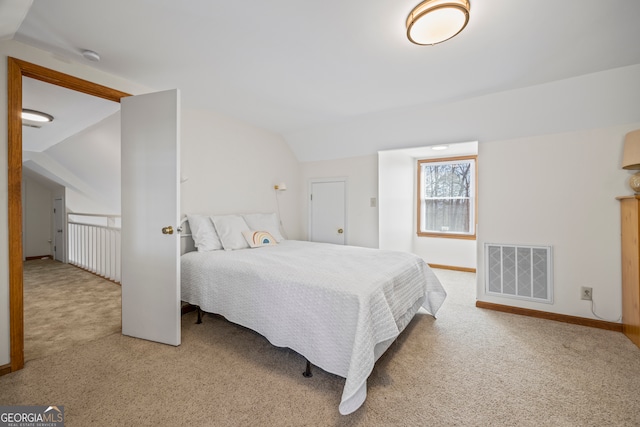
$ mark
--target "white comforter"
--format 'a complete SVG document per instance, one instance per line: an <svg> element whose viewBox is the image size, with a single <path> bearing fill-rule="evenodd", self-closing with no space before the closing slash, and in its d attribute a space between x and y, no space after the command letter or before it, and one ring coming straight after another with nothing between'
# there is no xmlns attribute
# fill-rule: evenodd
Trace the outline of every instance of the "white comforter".
<svg viewBox="0 0 640 427"><path fill-rule="evenodd" d="M408 253L310 242L288 240L273 246L232 251L190 252L182 256L182 300L201 307L204 311L222 315L230 321L252 329L264 336L275 346L292 348L321 369L346 378L339 410L341 414L348 414L359 408L366 398L366 382L376 361L406 326L421 306L434 316L444 301L446 293L437 278L421 258Z"/></svg>

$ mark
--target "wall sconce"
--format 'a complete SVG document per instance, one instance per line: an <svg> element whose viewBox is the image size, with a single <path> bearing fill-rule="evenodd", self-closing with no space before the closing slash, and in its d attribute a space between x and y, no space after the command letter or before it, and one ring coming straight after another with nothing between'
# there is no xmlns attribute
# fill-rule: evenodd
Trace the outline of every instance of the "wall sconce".
<svg viewBox="0 0 640 427"><path fill-rule="evenodd" d="M469 20L470 5L469 0L426 0L415 7L408 16L406 23L408 39L412 42L419 45L433 45L447 40L455 36L465 28Z"/></svg>
<svg viewBox="0 0 640 427"><path fill-rule="evenodd" d="M283 235L286 239L286 234L282 220L280 209L279 200L279 195L278 197L279 192L286 191L287 189L286 183L282 182L273 186L274 190L275 190L274 195L276 200L277 210L278 219L280 226L281 231Z"/></svg>
<svg viewBox="0 0 640 427"><path fill-rule="evenodd" d="M640 170L640 129L626 134L625 139L622 164L622 168L628 170ZM629 186L633 189L636 194L640 194L640 171L630 177L629 182Z"/></svg>

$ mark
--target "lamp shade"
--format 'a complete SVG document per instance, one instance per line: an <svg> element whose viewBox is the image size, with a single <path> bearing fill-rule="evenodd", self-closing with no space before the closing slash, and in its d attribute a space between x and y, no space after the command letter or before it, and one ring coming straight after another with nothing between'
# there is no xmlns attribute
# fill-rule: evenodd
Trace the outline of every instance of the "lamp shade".
<svg viewBox="0 0 640 427"><path fill-rule="evenodd" d="M469 19L469 15L470 5L468 0L425 0L413 9L407 18L406 24L407 30L407 36L410 41L419 45L432 45L440 43L453 37L463 30L467 24Z"/></svg>
<svg viewBox="0 0 640 427"><path fill-rule="evenodd" d="M623 169L632 170L640 170L640 129L633 131L626 134L625 139L623 155L622 166Z"/></svg>

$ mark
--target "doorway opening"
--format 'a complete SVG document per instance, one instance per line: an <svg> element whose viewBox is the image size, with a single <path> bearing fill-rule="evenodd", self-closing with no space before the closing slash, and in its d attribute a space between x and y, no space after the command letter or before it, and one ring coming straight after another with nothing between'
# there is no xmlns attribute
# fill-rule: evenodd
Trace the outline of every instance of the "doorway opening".
<svg viewBox="0 0 640 427"><path fill-rule="evenodd" d="M131 95L53 70L13 58L8 57L8 110L9 114L8 127L8 232L9 254L9 290L10 312L10 372L16 371L24 367L24 328L23 273L22 210L22 122L21 116L22 106L22 78L27 77L119 103L121 98Z"/></svg>

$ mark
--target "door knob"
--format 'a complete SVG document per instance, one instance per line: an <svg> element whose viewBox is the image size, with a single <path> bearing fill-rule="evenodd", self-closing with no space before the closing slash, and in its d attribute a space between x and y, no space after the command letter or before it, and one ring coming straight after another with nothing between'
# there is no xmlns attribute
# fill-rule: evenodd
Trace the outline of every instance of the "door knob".
<svg viewBox="0 0 640 427"><path fill-rule="evenodd" d="M338 234L343 234L344 230L341 228L340 228L337 230Z"/></svg>
<svg viewBox="0 0 640 427"><path fill-rule="evenodd" d="M162 227L162 233L165 234L173 234L174 230L173 230L172 226Z"/></svg>

